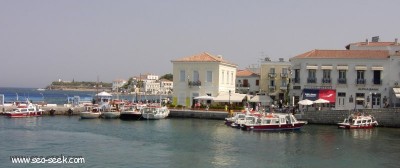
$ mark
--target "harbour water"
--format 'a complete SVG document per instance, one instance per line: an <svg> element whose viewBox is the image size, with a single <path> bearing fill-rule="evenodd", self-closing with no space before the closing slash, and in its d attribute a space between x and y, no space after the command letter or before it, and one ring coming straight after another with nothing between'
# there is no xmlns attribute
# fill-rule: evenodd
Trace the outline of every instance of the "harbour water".
<svg viewBox="0 0 400 168"><path fill-rule="evenodd" d="M227 167L231 168L242 167L250 168L255 167L294 167L298 168L323 167L359 167L370 168L375 167L396 168L400 167L400 129L390 128L377 128L365 130L343 130L331 125L306 125L299 131L271 132L249 132L227 127L221 120L189 119L182 119L170 118L162 120L148 121L131 121L95 119L91 120L82 120L75 116L70 117L66 116L27 118L16 119L0 116L0 167L131 167L155 167L192 168ZM85 163L77 164L12 164L9 157L16 156L81 156L85 159Z"/></svg>
<svg viewBox="0 0 400 168"><path fill-rule="evenodd" d="M72 102L72 98L78 95L81 101L86 101L90 102L95 96L97 92L89 91L80 91L58 90L47 90L43 91L36 88L10 88L0 87L0 94L4 95L4 102L26 101L28 99L34 103L45 102L49 104L53 104L62 105L68 103L68 97ZM130 94L120 95L113 94L113 98L116 98L124 100L133 101L159 101L160 97L162 98L166 98L166 95L158 96L160 95L145 95L139 96Z"/></svg>

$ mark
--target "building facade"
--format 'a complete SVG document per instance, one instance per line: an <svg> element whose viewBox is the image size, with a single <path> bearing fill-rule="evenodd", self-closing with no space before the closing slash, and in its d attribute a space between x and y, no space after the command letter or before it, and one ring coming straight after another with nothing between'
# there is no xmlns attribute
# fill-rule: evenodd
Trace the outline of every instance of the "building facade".
<svg viewBox="0 0 400 168"><path fill-rule="evenodd" d="M194 97L203 96L207 95L215 97L222 93L235 92L235 82L237 65L224 60L222 56L215 56L205 52L196 55L185 57L171 61L173 65L173 84L174 88L173 97L173 104L178 105L182 105L187 107L191 107L194 103Z"/></svg>
<svg viewBox="0 0 400 168"><path fill-rule="evenodd" d="M163 94L171 94L173 91L173 81L168 80L164 79L161 79L160 82L160 93Z"/></svg>
<svg viewBox="0 0 400 168"><path fill-rule="evenodd" d="M306 99L314 100L322 98L330 101L331 108L340 110L349 109L381 108L391 106L395 106L399 104L395 91L397 87L399 79L400 57L399 51L400 47L396 40L395 42L381 42L377 41L369 42L365 42L353 43L346 46L346 50L314 50L301 54L290 59L293 74L292 83L292 88L289 94L291 96L292 104L296 105L299 100Z"/></svg>
<svg viewBox="0 0 400 168"><path fill-rule="evenodd" d="M126 85L127 81L122 79L117 79L119 80L114 80L112 84L112 91L118 92L119 91L119 87L120 89L125 83Z"/></svg>
<svg viewBox="0 0 400 168"><path fill-rule="evenodd" d="M291 76L290 71L291 63L287 61L286 61L282 58L279 59L279 61L272 61L268 58L267 58L261 63L260 72L260 94L264 93L270 96L273 101L274 99L274 104L278 104L276 103L280 101L285 102L289 101L285 99L287 99L288 85L290 81Z"/></svg>
<svg viewBox="0 0 400 168"><path fill-rule="evenodd" d="M246 70L238 70L236 74L236 93L247 94L253 95L259 92L260 88L260 75L248 69L244 69Z"/></svg>

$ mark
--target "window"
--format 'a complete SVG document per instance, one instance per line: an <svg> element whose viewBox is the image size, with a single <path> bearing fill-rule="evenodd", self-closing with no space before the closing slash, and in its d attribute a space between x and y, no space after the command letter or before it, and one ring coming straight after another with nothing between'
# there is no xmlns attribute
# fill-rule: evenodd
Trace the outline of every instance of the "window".
<svg viewBox="0 0 400 168"><path fill-rule="evenodd" d="M309 69L308 72L308 76L307 83L316 83L316 70L314 69Z"/></svg>
<svg viewBox="0 0 400 168"><path fill-rule="evenodd" d="M199 72L197 71L193 71L193 81L197 82L198 80L199 82Z"/></svg>
<svg viewBox="0 0 400 168"><path fill-rule="evenodd" d="M346 97L346 93L344 92L338 92L338 97Z"/></svg>
<svg viewBox="0 0 400 168"><path fill-rule="evenodd" d="M275 68L270 68L270 73L275 73Z"/></svg>
<svg viewBox="0 0 400 168"><path fill-rule="evenodd" d="M363 70L357 70L357 79L356 84L365 84L364 73L366 72Z"/></svg>
<svg viewBox="0 0 400 168"><path fill-rule="evenodd" d="M207 82L212 82L212 71L207 71Z"/></svg>
<svg viewBox="0 0 400 168"><path fill-rule="evenodd" d="M330 80L331 76L331 70L325 70L327 69L323 70L323 76L322 83L331 83L331 78Z"/></svg>
<svg viewBox="0 0 400 168"><path fill-rule="evenodd" d="M295 72L294 75L294 83L300 83L300 69L295 69L294 72Z"/></svg>
<svg viewBox="0 0 400 168"><path fill-rule="evenodd" d="M222 79L221 80L223 85L225 81L224 74L225 76L225 71L223 69L222 72Z"/></svg>
<svg viewBox="0 0 400 168"><path fill-rule="evenodd" d="M259 80L257 78L256 82L256 86L259 86Z"/></svg>
<svg viewBox="0 0 400 168"><path fill-rule="evenodd" d="M230 72L226 71L226 84L229 84L229 73Z"/></svg>
<svg viewBox="0 0 400 168"><path fill-rule="evenodd" d="M282 84L281 86L283 87L287 87L287 80L282 80L281 83L282 81L281 85Z"/></svg>
<svg viewBox="0 0 400 168"><path fill-rule="evenodd" d="M341 84L346 84L346 70L339 70L339 76L338 83Z"/></svg>
<svg viewBox="0 0 400 168"><path fill-rule="evenodd" d="M234 82L233 81L234 77L233 76L233 72L231 72L231 84L232 86Z"/></svg>
<svg viewBox="0 0 400 168"><path fill-rule="evenodd" d="M288 69L286 68L282 68L282 73L287 74L288 73Z"/></svg>
<svg viewBox="0 0 400 168"><path fill-rule="evenodd" d="M273 80L270 81L270 86L275 86L275 81Z"/></svg>
<svg viewBox="0 0 400 168"><path fill-rule="evenodd" d="M184 82L186 77L185 71L184 70L180 70L180 82Z"/></svg>

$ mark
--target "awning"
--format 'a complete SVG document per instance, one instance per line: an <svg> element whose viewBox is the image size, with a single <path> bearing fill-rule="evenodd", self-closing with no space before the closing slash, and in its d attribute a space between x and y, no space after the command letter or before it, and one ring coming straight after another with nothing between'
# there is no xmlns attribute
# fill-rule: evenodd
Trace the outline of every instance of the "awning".
<svg viewBox="0 0 400 168"><path fill-rule="evenodd" d="M314 70L318 69L318 66L317 65L307 65L306 67L307 71L309 69L316 69Z"/></svg>
<svg viewBox="0 0 400 168"><path fill-rule="evenodd" d="M373 70L377 70L382 71L385 69L381 66L372 66L371 69Z"/></svg>
<svg viewBox="0 0 400 168"><path fill-rule="evenodd" d="M359 101L364 101L366 99L362 97L356 97L356 100Z"/></svg>
<svg viewBox="0 0 400 168"><path fill-rule="evenodd" d="M267 95L257 95L255 96L248 101L252 102L256 102L267 103L271 103L272 101L272 99Z"/></svg>
<svg viewBox="0 0 400 168"><path fill-rule="evenodd" d="M223 92L225 93L220 93L220 94L212 100L215 102L242 102L243 100L246 96L246 94L232 93L231 93L229 97L229 93L227 93Z"/></svg>
<svg viewBox="0 0 400 168"><path fill-rule="evenodd" d="M109 93L102 91L104 92L101 92L97 94L96 95L96 96L107 97L111 97L113 96Z"/></svg>
<svg viewBox="0 0 400 168"><path fill-rule="evenodd" d="M396 97L396 98L400 98L400 88L393 88L394 93Z"/></svg>
<svg viewBox="0 0 400 168"><path fill-rule="evenodd" d="M332 70L334 68L332 66L324 65L320 67L322 68L320 69L327 70Z"/></svg>
<svg viewBox="0 0 400 168"><path fill-rule="evenodd" d="M367 67L365 66L355 66L355 70L367 70Z"/></svg>
<svg viewBox="0 0 400 168"><path fill-rule="evenodd" d="M346 65L339 65L335 68L337 68L337 70L348 70L348 66Z"/></svg>
<svg viewBox="0 0 400 168"><path fill-rule="evenodd" d="M195 98L193 99L200 100L213 100L214 98L214 97L206 95L204 96L193 97Z"/></svg>

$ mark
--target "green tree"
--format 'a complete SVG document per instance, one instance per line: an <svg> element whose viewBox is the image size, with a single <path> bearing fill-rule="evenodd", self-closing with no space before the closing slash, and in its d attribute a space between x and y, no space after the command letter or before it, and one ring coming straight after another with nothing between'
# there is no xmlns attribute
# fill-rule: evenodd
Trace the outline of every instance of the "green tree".
<svg viewBox="0 0 400 168"><path fill-rule="evenodd" d="M160 79L166 79L172 81L173 81L173 74L169 73L167 74L166 74L160 77Z"/></svg>

